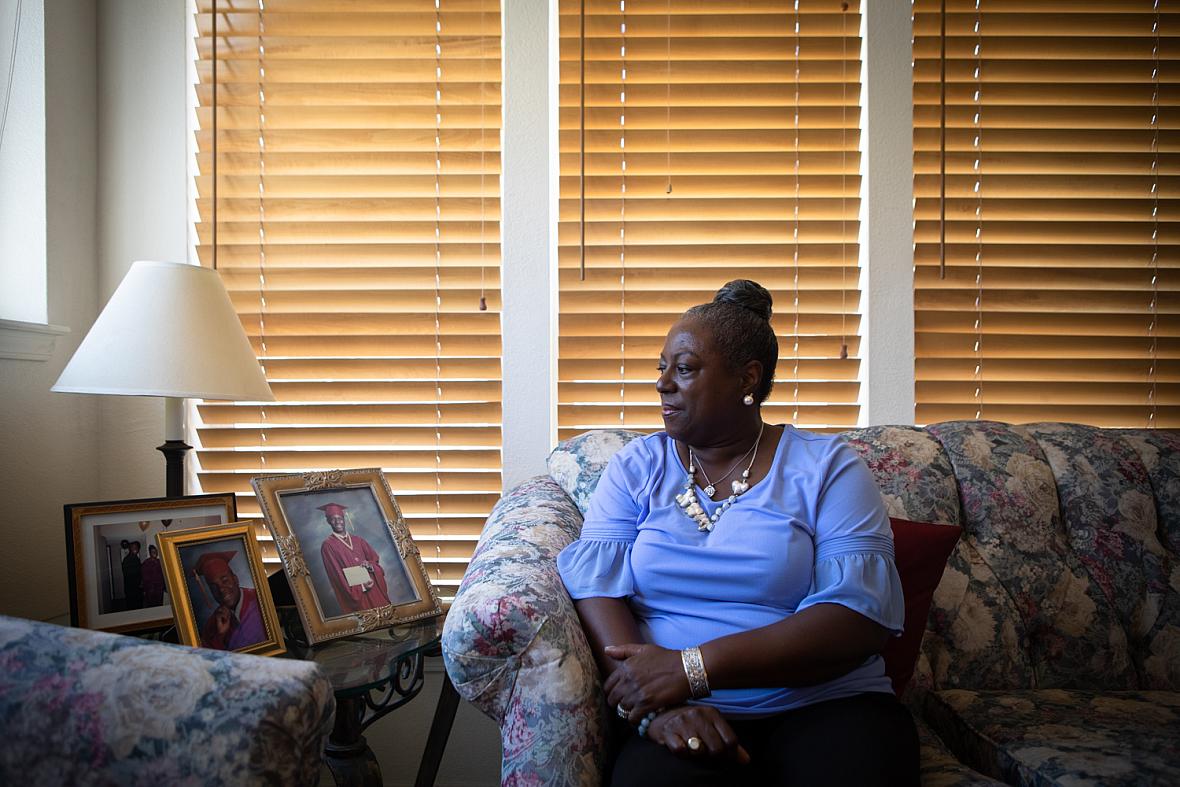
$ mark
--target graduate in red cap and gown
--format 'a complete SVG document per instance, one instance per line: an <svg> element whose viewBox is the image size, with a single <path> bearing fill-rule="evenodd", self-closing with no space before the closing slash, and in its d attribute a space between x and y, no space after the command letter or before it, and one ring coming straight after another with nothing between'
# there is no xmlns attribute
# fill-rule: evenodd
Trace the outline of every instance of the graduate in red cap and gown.
<svg viewBox="0 0 1180 787"><path fill-rule="evenodd" d="M329 503L317 508L323 512L332 532L320 546L324 567L342 612L347 613L382 607L390 604L385 574L378 555L368 542L359 535L348 533L344 513L347 507L336 503ZM347 572L353 574L351 582L344 569L351 567L362 567L367 573L367 579L357 582L357 572Z"/></svg>
<svg viewBox="0 0 1180 787"><path fill-rule="evenodd" d="M265 641L266 635L255 588L242 587L229 562L238 552L231 550L203 554L197 561L195 572L205 579L216 607L201 627L201 646L221 650L236 650Z"/></svg>

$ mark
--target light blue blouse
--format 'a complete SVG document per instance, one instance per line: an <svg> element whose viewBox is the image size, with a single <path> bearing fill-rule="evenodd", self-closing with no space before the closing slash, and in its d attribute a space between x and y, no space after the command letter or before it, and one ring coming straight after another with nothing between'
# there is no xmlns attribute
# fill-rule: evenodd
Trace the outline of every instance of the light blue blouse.
<svg viewBox="0 0 1180 787"><path fill-rule="evenodd" d="M687 472L666 432L635 439L612 458L593 495L580 538L560 553L557 566L572 598L626 597L645 640L674 650L694 646L719 637L772 624L818 603L840 603L900 635L904 619L904 601L894 561L892 533L882 498L868 469L852 449L838 439L786 427L779 441L769 475L736 500L711 532L701 532L673 500L683 490ZM726 715L764 715L868 691L892 692L882 658L876 654L851 672L826 683L806 687L717 690L701 703L715 706ZM707 515L721 506L697 492Z"/></svg>

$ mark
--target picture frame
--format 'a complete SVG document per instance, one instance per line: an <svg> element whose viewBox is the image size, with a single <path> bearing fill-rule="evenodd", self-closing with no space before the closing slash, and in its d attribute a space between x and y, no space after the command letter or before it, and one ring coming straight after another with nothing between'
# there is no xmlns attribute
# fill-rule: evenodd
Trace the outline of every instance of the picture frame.
<svg viewBox="0 0 1180 787"><path fill-rule="evenodd" d="M237 519L236 498L231 492L180 497L163 497L67 504L63 507L64 515L71 626L124 633L169 626L173 621L171 601L158 559L149 570L149 594L143 593L143 563L152 558L156 533L172 529L180 530L226 523ZM139 544L139 564L138 598L131 561L127 561L128 577L124 578L124 563L132 550L131 543Z"/></svg>
<svg viewBox="0 0 1180 787"><path fill-rule="evenodd" d="M418 549L382 471L377 468L357 469L254 477L251 482L281 559L310 644L439 615L443 612L437 592L429 580Z"/></svg>
<svg viewBox="0 0 1180 787"><path fill-rule="evenodd" d="M173 608L178 638L185 645L268 656L285 653L285 644L253 524L246 520L192 530L158 533L157 540L167 583L174 599Z"/></svg>

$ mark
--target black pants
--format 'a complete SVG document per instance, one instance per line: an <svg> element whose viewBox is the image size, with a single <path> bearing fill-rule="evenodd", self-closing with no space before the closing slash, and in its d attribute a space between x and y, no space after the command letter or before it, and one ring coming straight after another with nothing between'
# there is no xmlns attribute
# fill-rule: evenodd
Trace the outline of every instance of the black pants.
<svg viewBox="0 0 1180 787"><path fill-rule="evenodd" d="M911 716L892 694L864 693L856 696L823 702L767 718L730 722L752 760L747 766L730 762L677 756L659 744L629 731L615 761L610 784L614 787L655 787L674 784L678 787L749 785L883 785L919 785L918 740Z"/></svg>

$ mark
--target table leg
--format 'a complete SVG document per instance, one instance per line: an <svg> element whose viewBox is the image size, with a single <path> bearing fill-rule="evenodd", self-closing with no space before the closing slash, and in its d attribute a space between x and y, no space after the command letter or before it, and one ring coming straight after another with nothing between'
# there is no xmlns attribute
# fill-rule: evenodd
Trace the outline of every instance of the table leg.
<svg viewBox="0 0 1180 787"><path fill-rule="evenodd" d="M335 783L341 787L382 787L382 779L379 764L362 733L365 702L363 697L337 699L336 719L325 749L325 761L333 776Z"/></svg>
<svg viewBox="0 0 1180 787"><path fill-rule="evenodd" d="M459 700L459 696L447 674L444 669L443 674L443 683L430 730L415 783L415 787L433 787L435 779L453 723Z"/></svg>

